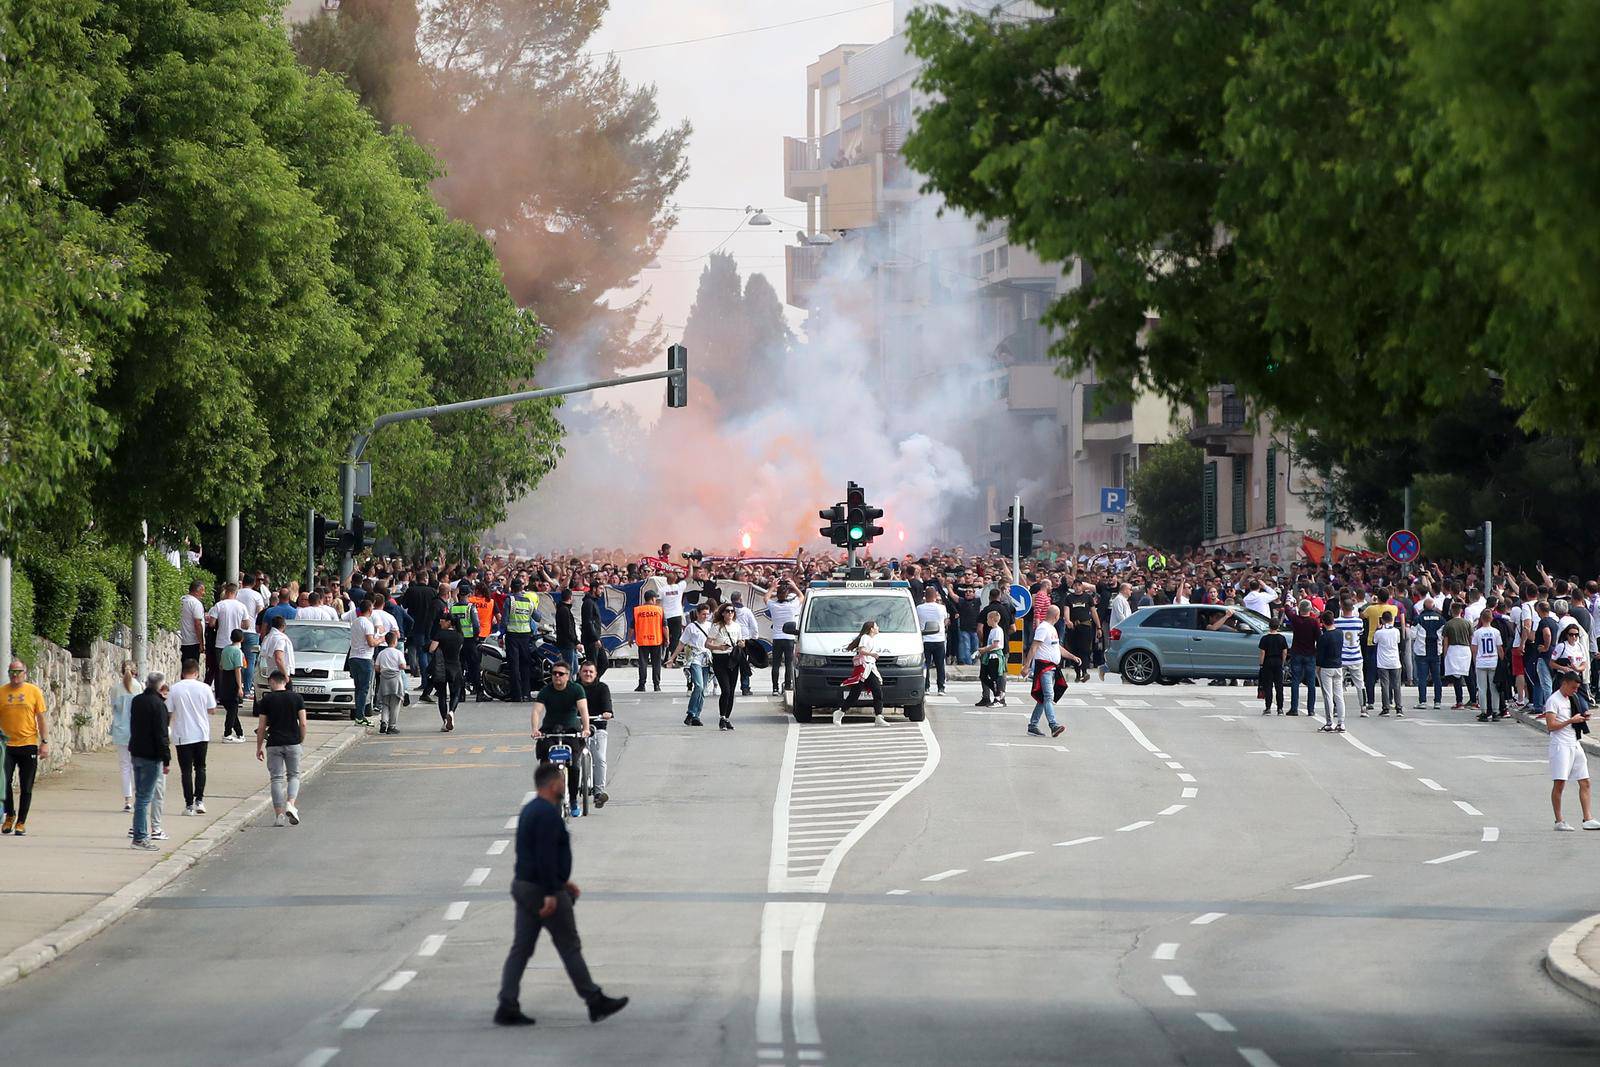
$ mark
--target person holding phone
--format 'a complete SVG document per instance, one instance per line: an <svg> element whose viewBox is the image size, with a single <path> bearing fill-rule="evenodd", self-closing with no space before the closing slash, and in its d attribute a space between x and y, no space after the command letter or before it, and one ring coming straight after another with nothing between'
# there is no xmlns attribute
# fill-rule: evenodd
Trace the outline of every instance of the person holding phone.
<svg viewBox="0 0 1600 1067"><path fill-rule="evenodd" d="M1558 677L1558 685L1545 704L1542 717L1549 736L1549 762L1552 781L1551 802L1555 818L1554 831L1571 831L1576 829L1562 818L1562 798L1565 784L1570 781L1578 782L1579 800L1583 816L1582 826L1586 830L1600 830L1600 821L1592 818L1589 773L1581 738L1588 728L1589 712L1579 710L1574 699L1582 678L1575 671L1562 671Z"/></svg>

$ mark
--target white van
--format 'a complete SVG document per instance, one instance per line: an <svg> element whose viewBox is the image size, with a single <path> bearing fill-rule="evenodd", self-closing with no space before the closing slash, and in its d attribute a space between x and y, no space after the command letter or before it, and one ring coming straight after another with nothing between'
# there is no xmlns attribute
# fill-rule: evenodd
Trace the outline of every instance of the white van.
<svg viewBox="0 0 1600 1067"><path fill-rule="evenodd" d="M902 708L908 720L915 722L925 719L925 685L923 643L909 586L906 581L830 580L810 582L799 622L785 625L796 639L793 713L797 722L811 722L815 709L840 707L847 693L842 684L852 669L853 654L845 648L869 619L878 622L878 643L883 650L877 659L885 708ZM857 707L871 710L869 694L864 692Z"/></svg>

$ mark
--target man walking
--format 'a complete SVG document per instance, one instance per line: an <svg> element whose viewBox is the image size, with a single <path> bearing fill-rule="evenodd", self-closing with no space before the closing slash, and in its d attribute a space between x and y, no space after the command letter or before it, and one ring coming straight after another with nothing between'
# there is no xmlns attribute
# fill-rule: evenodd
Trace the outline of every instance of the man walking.
<svg viewBox="0 0 1600 1067"><path fill-rule="evenodd" d="M1335 623L1335 627L1342 637L1342 666L1343 672L1342 685L1347 684L1355 689L1361 717L1367 717L1369 708L1364 701L1365 695L1364 682L1363 621L1357 613L1353 599L1347 596L1341 600L1341 612Z"/></svg>
<svg viewBox="0 0 1600 1067"><path fill-rule="evenodd" d="M1324 610L1321 619L1323 630L1317 639L1316 654L1317 675L1324 702L1326 724L1321 728L1322 732L1344 732L1345 702L1343 687L1345 672L1346 645L1349 634L1337 628L1333 612ZM1356 651L1358 666L1360 653L1358 645Z"/></svg>
<svg viewBox="0 0 1600 1067"><path fill-rule="evenodd" d="M160 692L165 680L162 672L152 672L147 675L145 691L135 697L130 707L130 738L128 747L134 770L135 787L132 825L130 831L133 849L157 851L153 838L164 838L153 818L157 813L153 810L157 789L170 768L169 712Z"/></svg>
<svg viewBox="0 0 1600 1067"><path fill-rule="evenodd" d="M916 608L919 629L922 633L924 664L924 685L927 689L930 673L936 678L938 694L944 694L946 685L946 663L947 645L945 630L948 619L948 610L940 600L938 589L929 584L924 589L922 602Z"/></svg>
<svg viewBox="0 0 1600 1067"><path fill-rule="evenodd" d="M269 776L275 828L288 824L299 825L300 817L296 804L300 785L300 766L307 726L304 700L300 694L287 689L287 678L281 671L273 670L269 677L270 690L257 705L257 760L266 764Z"/></svg>
<svg viewBox="0 0 1600 1067"><path fill-rule="evenodd" d="M1066 729L1057 723L1054 715L1055 681L1060 669L1060 659L1064 655L1074 660L1081 671L1083 663L1075 654L1061 649L1056 625L1060 619L1060 608L1050 605L1045 616L1035 627L1026 659L1036 701L1027 730L1030 735L1044 736L1038 725L1041 714L1048 723L1051 737L1058 737Z"/></svg>
<svg viewBox="0 0 1600 1067"><path fill-rule="evenodd" d="M535 1021L520 1009L520 985L542 929L547 928L578 995L586 1002L591 1022L597 1022L625 1008L629 998L609 998L593 980L584 961L573 908L582 893L571 879L572 857L569 833L556 805L562 802L562 776L558 767L542 762L534 774L535 797L522 808L517 824L515 865L511 893L515 906L514 940L503 967L498 1006L493 1018L499 1026L533 1025Z"/></svg>
<svg viewBox="0 0 1600 1067"><path fill-rule="evenodd" d="M454 729L454 713L462 699L464 686L462 664L463 637L455 628L455 616L446 613L439 620L428 649L434 673L433 679L441 721L441 732L448 732Z"/></svg>
<svg viewBox="0 0 1600 1067"><path fill-rule="evenodd" d="M637 655L638 681L635 692L645 692L647 667L656 692L661 692L662 657L664 644L664 611L657 603L657 593L652 589L647 589L644 594L644 602L633 609L633 629Z"/></svg>
<svg viewBox="0 0 1600 1067"><path fill-rule="evenodd" d="M515 703L531 699L535 679L533 630L538 601L537 595L525 592L521 578L513 578L510 584L511 594L505 604L506 647L512 692L511 699Z"/></svg>
<svg viewBox="0 0 1600 1067"><path fill-rule="evenodd" d="M354 682L354 704L351 717L359 725L368 726L373 725L367 714L369 697L372 687L375 650L382 645L371 619L371 599L362 599L355 604L355 614L351 620L348 659L349 670Z"/></svg>
<svg viewBox="0 0 1600 1067"><path fill-rule="evenodd" d="M4 818L0 825L0 833L24 837L40 758L48 758L49 743L45 701L42 691L26 679L26 668L20 660L13 659L9 664L6 684L0 687L0 731L7 738L3 771L5 779ZM13 788L14 775L17 780L15 794Z"/></svg>
<svg viewBox="0 0 1600 1067"><path fill-rule="evenodd" d="M199 664L191 659L183 663L181 680L170 688L167 698L171 741L177 753L186 805L183 814L187 816L206 813L204 799L207 775L207 758L210 736L209 717L218 705L212 688L198 679Z"/></svg>
<svg viewBox="0 0 1600 1067"><path fill-rule="evenodd" d="M205 584L199 580L191 583L189 591L180 601L180 662L192 659L200 662L205 650L205 628L206 610L203 603Z"/></svg>
<svg viewBox="0 0 1600 1067"><path fill-rule="evenodd" d="M1321 630L1320 621L1313 613L1313 605L1309 599L1301 599L1289 615L1291 634L1289 657L1291 690L1289 716L1298 715L1300 688L1303 683L1307 691L1307 715L1314 718L1317 688L1316 647Z"/></svg>
<svg viewBox="0 0 1600 1067"><path fill-rule="evenodd" d="M612 697L608 684L600 680L593 661L580 665L579 680L588 704L592 733L587 743L592 758L593 776L591 791L597 810L610 800L605 788L607 780L607 726L614 717Z"/></svg>

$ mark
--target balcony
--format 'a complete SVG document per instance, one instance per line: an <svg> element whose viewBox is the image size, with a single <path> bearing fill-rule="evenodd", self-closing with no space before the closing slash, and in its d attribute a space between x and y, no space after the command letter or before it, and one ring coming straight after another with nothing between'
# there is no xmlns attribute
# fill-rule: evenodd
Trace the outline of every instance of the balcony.
<svg viewBox="0 0 1600 1067"><path fill-rule="evenodd" d="M1133 432L1133 406L1131 400L1115 401L1110 399L1102 384L1086 383L1081 388L1080 426L1082 441L1107 442L1131 439Z"/></svg>
<svg viewBox="0 0 1600 1067"><path fill-rule="evenodd" d="M817 139L794 137L784 137L784 195L789 199L802 201L821 190L826 181L821 159L821 145Z"/></svg>
<svg viewBox="0 0 1600 1067"><path fill-rule="evenodd" d="M1253 434L1248 424L1246 407L1243 400L1230 392L1214 393L1207 407L1207 422L1192 427L1186 438L1193 444L1204 449L1208 457L1249 456L1253 451Z"/></svg>
<svg viewBox="0 0 1600 1067"><path fill-rule="evenodd" d="M824 257L829 246L817 245L785 246L785 264L786 298L789 305L803 309L811 307L810 300L817 286L823 280L825 269Z"/></svg>

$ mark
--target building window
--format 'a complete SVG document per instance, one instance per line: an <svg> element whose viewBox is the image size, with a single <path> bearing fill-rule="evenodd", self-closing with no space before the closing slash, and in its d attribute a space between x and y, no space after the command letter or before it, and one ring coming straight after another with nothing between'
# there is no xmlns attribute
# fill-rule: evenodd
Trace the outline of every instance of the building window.
<svg viewBox="0 0 1600 1067"><path fill-rule="evenodd" d="M995 266L995 255L992 250L983 254L983 266L982 273L986 274L993 273Z"/></svg>
<svg viewBox="0 0 1600 1067"><path fill-rule="evenodd" d="M1009 245L1003 245L996 250L996 263L997 269L1004 270L1008 268L1009 249Z"/></svg>
<svg viewBox="0 0 1600 1067"><path fill-rule="evenodd" d="M1246 457L1235 457L1232 462L1232 532L1236 534L1246 533L1248 528L1248 497L1247 493L1248 475L1248 461Z"/></svg>
<svg viewBox="0 0 1600 1067"><path fill-rule="evenodd" d="M1202 498L1203 537L1208 540L1217 537L1217 493L1218 465L1215 461L1205 464L1203 475Z"/></svg>
<svg viewBox="0 0 1600 1067"><path fill-rule="evenodd" d="M1267 485L1265 522L1268 527L1274 527L1278 525L1277 501L1277 450L1275 446L1269 446L1266 453L1266 477Z"/></svg>

